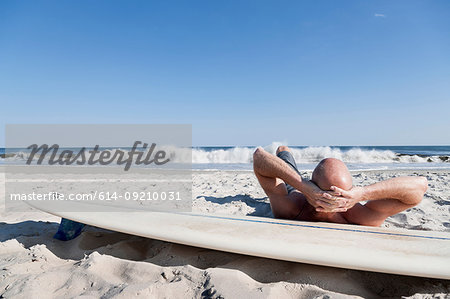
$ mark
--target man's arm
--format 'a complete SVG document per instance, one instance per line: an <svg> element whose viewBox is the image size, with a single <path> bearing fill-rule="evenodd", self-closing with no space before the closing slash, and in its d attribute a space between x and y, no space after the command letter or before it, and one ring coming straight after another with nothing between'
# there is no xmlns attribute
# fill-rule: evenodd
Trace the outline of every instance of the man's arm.
<svg viewBox="0 0 450 299"><path fill-rule="evenodd" d="M364 187L354 187L348 191L339 188L335 186L332 187L335 193L330 196L335 196L346 201L346 208L350 210L347 213L353 222L360 224L375 225L379 225L388 217L415 206L420 203L428 187L428 183L426 178L417 176L413 177L406 176L393 178ZM365 205L358 204L361 201L368 201ZM350 208L355 207L355 209Z"/></svg>
<svg viewBox="0 0 450 299"><path fill-rule="evenodd" d="M278 178L289 184L304 194L310 204L314 207L321 207L329 212L342 212L347 210L341 207L343 205L345 200L340 201L333 198L324 196L327 192L320 189L313 183L307 180L303 180L300 175L279 158L265 151L262 148L258 148L253 155L254 170L256 174L265 177L274 178Z"/></svg>
<svg viewBox="0 0 450 299"><path fill-rule="evenodd" d="M354 187L348 191L342 189L335 186L330 187L336 192L330 196L340 196L348 201L346 205L349 208L356 203L362 201L371 201L389 199L397 200L406 205L417 205L422 200L423 196L427 189L428 183L426 178L418 176L416 177L404 176L406 177L400 177L392 178L387 180L363 187Z"/></svg>

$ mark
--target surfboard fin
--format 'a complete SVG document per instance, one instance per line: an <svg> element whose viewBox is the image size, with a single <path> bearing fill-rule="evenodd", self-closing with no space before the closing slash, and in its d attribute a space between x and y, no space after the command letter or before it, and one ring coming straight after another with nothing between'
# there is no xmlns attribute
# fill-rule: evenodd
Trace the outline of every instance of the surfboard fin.
<svg viewBox="0 0 450 299"><path fill-rule="evenodd" d="M62 219L57 232L53 237L53 238L64 241L72 240L81 234L82 230L85 226L85 224L62 218Z"/></svg>

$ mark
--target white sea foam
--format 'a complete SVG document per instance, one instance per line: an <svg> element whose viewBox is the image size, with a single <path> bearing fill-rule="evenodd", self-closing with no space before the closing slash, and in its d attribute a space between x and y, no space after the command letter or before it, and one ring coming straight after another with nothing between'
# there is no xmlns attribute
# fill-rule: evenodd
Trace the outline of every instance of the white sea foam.
<svg viewBox="0 0 450 299"><path fill-rule="evenodd" d="M299 148L291 147L293 155L297 163L316 163L325 158L337 158L347 163L362 164L379 164L394 163L398 164L409 163L427 163L431 162L440 163L450 162L449 156L402 154L397 153L391 150L367 149L356 147L345 149L327 146ZM256 147L205 148L184 149L169 147L163 147L167 152L171 153L170 157L173 162L179 162L183 163L192 161L193 164L248 164L252 163L252 157ZM30 153L21 151L12 154L8 153L6 158L0 160L5 162L26 161ZM282 143L274 142L262 148L275 155L276 148ZM119 149L111 149L111 153L113 157L115 151ZM126 149L120 149L126 152Z"/></svg>
<svg viewBox="0 0 450 299"><path fill-rule="evenodd" d="M352 148L346 151L328 146L322 147L291 148L294 157L297 163L313 163L318 162L325 158L336 158L348 163L416 163L437 162L442 162L437 156L423 157L416 155L399 155L392 151L388 150L368 150L357 148ZM228 163L251 163L253 152L257 149L252 147L234 147L227 149L218 149L209 151L202 149L193 149L192 154L192 163L211 163L215 164ZM263 148L274 155L279 144L275 143Z"/></svg>

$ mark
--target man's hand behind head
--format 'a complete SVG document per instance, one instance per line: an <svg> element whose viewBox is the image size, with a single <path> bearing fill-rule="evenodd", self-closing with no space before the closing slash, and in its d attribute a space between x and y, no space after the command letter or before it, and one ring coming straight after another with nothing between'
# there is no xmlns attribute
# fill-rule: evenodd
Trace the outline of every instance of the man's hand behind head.
<svg viewBox="0 0 450 299"><path fill-rule="evenodd" d="M332 195L335 193L332 191L325 191L319 188L314 182L310 181L303 181L303 186L300 191L304 194L309 204L314 207L316 211L327 212L344 212L348 210L345 207L348 203L346 199L340 198Z"/></svg>

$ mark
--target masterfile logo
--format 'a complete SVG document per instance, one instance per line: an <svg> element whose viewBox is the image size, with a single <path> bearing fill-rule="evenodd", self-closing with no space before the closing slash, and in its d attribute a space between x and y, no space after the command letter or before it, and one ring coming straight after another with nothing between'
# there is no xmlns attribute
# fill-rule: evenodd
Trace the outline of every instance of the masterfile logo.
<svg viewBox="0 0 450 299"><path fill-rule="evenodd" d="M171 158L166 158L167 154L165 150L156 150L156 143L149 144L139 141L135 141L130 151L126 151L118 149L114 151L106 150L100 150L100 145L95 145L93 149L89 150L84 146L77 151L68 149L61 150L58 144L54 144L51 146L44 144L40 146L33 144L26 148L32 150L25 164L30 166L38 153L36 164L41 165L48 155L48 165L57 165L86 165L109 165L114 163L118 165L125 165L123 170L128 171L132 164L141 165L149 165L153 163L156 165L163 165L169 162Z"/></svg>
<svg viewBox="0 0 450 299"><path fill-rule="evenodd" d="M113 208L119 208L125 211L166 211L184 212L192 210L192 125L76 125L56 124L54 125L6 125L6 144L5 153L15 159L5 160L6 184L6 208L11 211L23 211L17 209L24 201L35 206L61 212L72 211L109 211Z"/></svg>

